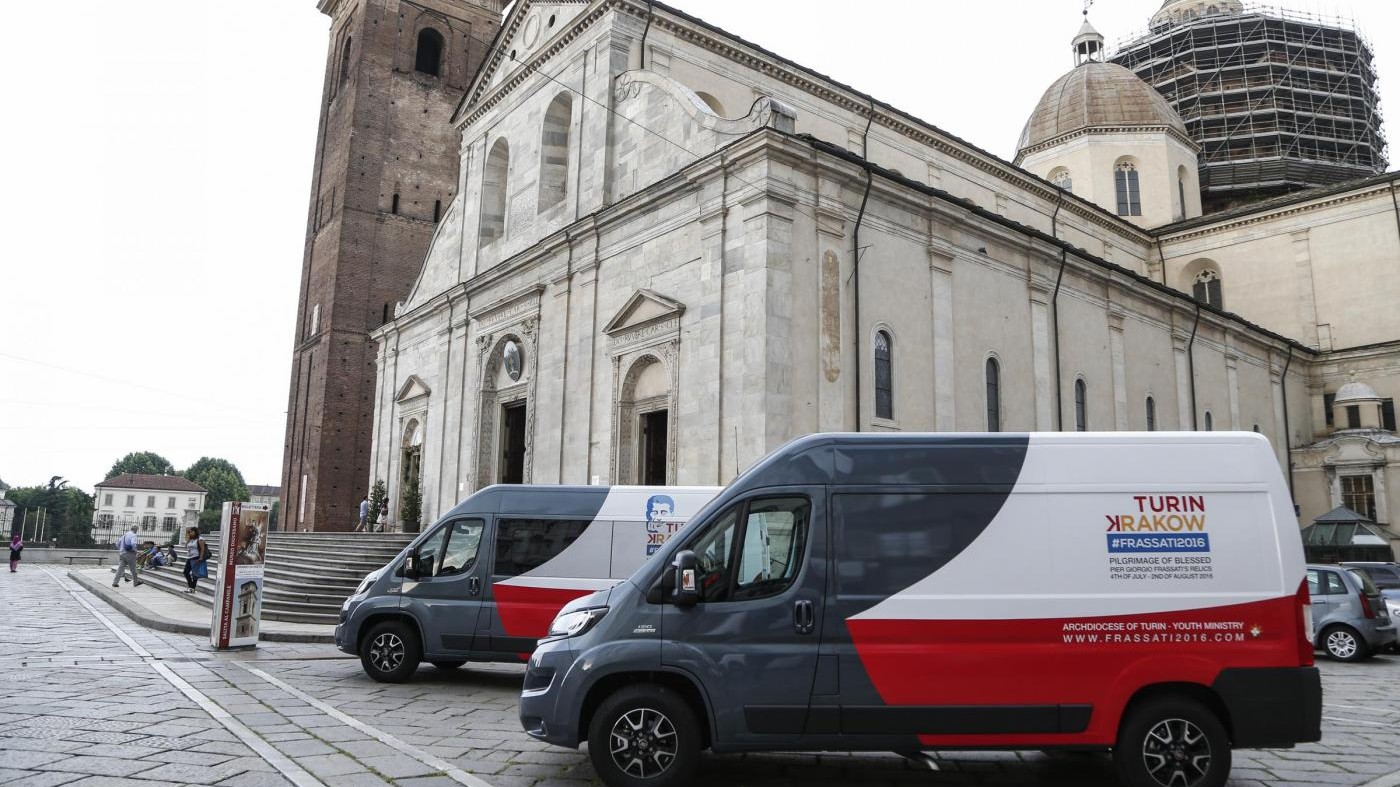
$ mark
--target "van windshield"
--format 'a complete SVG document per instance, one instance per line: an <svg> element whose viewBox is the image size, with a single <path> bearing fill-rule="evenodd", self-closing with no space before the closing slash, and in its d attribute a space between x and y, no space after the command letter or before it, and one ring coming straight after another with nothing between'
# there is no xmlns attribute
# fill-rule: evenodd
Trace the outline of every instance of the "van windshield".
<svg viewBox="0 0 1400 787"><path fill-rule="evenodd" d="M1358 569L1348 568L1347 570L1358 583L1361 587L1363 593L1368 596L1374 596L1379 595L1379 591L1366 572Z"/></svg>

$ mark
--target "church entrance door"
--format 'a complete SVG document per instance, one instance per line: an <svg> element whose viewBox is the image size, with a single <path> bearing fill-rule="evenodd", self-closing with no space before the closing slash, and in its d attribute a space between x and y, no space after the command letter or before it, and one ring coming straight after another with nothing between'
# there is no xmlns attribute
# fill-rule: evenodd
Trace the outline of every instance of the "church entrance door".
<svg viewBox="0 0 1400 787"><path fill-rule="evenodd" d="M526 403L522 401L508 404L502 407L500 483L511 484L524 484L525 437L526 427Z"/></svg>
<svg viewBox="0 0 1400 787"><path fill-rule="evenodd" d="M640 466L638 476L641 484L661 486L667 484L668 432L668 410L662 409L639 415L639 433L640 442L638 454L640 458Z"/></svg>

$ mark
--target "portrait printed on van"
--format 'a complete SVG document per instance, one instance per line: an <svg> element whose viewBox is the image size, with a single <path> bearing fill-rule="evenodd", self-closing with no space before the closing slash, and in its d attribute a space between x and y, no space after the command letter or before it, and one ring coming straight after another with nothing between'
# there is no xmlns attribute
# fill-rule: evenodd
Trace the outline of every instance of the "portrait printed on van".
<svg viewBox="0 0 1400 787"><path fill-rule="evenodd" d="M667 495L654 495L649 497L646 504L647 556L653 556L679 526L677 522L669 521L675 511L675 503L673 498Z"/></svg>

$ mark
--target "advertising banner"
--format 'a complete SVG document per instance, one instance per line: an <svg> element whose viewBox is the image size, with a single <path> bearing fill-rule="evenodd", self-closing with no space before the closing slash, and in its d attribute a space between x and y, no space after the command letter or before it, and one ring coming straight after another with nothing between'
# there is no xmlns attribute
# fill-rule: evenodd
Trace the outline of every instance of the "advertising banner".
<svg viewBox="0 0 1400 787"><path fill-rule="evenodd" d="M215 600L210 632L211 644L216 648L256 646L259 632L267 533L270 519L270 505L233 502L224 502L218 544L218 569L215 581Z"/></svg>

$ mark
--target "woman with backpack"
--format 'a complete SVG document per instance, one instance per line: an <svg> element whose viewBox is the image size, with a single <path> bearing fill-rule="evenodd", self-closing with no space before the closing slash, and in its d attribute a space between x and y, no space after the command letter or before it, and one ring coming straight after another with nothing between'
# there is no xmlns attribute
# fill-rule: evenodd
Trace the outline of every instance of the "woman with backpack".
<svg viewBox="0 0 1400 787"><path fill-rule="evenodd" d="M194 593L197 586L198 578L208 577L207 568L209 553L207 545L200 535L198 528L191 527L186 529L186 546L187 558L183 573L188 586L186 593Z"/></svg>

